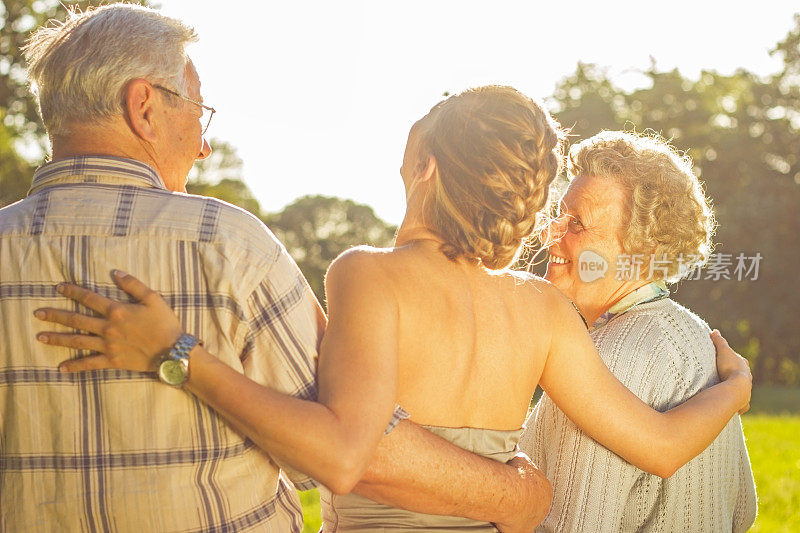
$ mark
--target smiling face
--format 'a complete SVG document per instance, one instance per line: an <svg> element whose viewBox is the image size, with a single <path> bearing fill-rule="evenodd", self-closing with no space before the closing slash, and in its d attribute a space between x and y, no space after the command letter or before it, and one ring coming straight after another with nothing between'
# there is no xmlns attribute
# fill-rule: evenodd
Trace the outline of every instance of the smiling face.
<svg viewBox="0 0 800 533"><path fill-rule="evenodd" d="M545 278L551 282L576 304L587 319L592 320L630 290L630 283L616 279L617 258L625 253L622 246L625 190L613 179L582 175L573 180L561 199L559 217L550 227L553 243L548 249L550 257ZM604 260L607 265L606 273L595 280L598 270L588 263L601 264Z"/></svg>

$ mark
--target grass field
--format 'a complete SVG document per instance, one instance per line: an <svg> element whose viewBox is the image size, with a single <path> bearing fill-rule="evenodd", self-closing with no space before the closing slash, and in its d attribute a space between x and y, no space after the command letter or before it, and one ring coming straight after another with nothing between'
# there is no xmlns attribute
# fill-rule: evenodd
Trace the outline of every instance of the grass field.
<svg viewBox="0 0 800 533"><path fill-rule="evenodd" d="M316 533L319 529L321 525L319 496L318 492L315 488L314 490L306 491L300 493L300 499L303 507L304 517L304 526L303 533Z"/></svg>
<svg viewBox="0 0 800 533"><path fill-rule="evenodd" d="M800 533L800 388L770 387L755 388L750 412L743 416L744 430L757 488L759 504L758 517L751 531L755 533ZM304 533L317 532L320 525L318 492L314 490L300 493L305 515Z"/></svg>
<svg viewBox="0 0 800 533"><path fill-rule="evenodd" d="M758 516L752 532L776 532L795 533L800 531L800 415L773 415L755 414L742 417L750 457L756 483L759 503Z"/></svg>

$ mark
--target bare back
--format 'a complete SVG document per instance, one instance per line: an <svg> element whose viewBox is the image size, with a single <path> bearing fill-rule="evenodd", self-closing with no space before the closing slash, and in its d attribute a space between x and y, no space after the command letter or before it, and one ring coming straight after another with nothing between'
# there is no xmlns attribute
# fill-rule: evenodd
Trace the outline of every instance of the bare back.
<svg viewBox="0 0 800 533"><path fill-rule="evenodd" d="M509 272L492 273L478 265L448 260L433 241L416 241L383 255L381 263L398 299L399 315L399 335L398 400L419 424L453 427L476 427L509 430L519 428L524 420L531 397L544 367L550 340L550 329L541 291L546 282L525 274Z"/></svg>

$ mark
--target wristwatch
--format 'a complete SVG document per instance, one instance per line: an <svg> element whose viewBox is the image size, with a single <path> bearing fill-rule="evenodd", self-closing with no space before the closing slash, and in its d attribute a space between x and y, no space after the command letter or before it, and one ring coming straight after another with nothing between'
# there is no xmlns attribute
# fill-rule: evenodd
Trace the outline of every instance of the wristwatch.
<svg viewBox="0 0 800 533"><path fill-rule="evenodd" d="M165 356L161 360L158 370L159 379L163 382L174 387L179 387L185 383L189 376L189 353L195 346L202 343L195 337L189 334L183 334Z"/></svg>

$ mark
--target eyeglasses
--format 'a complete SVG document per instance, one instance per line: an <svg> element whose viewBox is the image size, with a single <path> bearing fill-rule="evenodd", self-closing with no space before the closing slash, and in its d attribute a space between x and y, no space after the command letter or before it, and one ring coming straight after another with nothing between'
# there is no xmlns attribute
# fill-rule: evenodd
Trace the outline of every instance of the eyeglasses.
<svg viewBox="0 0 800 533"><path fill-rule="evenodd" d="M168 93L194 104L200 107L202 111L201 118L201 124L205 124L201 134L204 135L207 131L214 113L216 112L214 108L207 106L200 102L194 100L165 87L153 83L154 87Z"/></svg>

